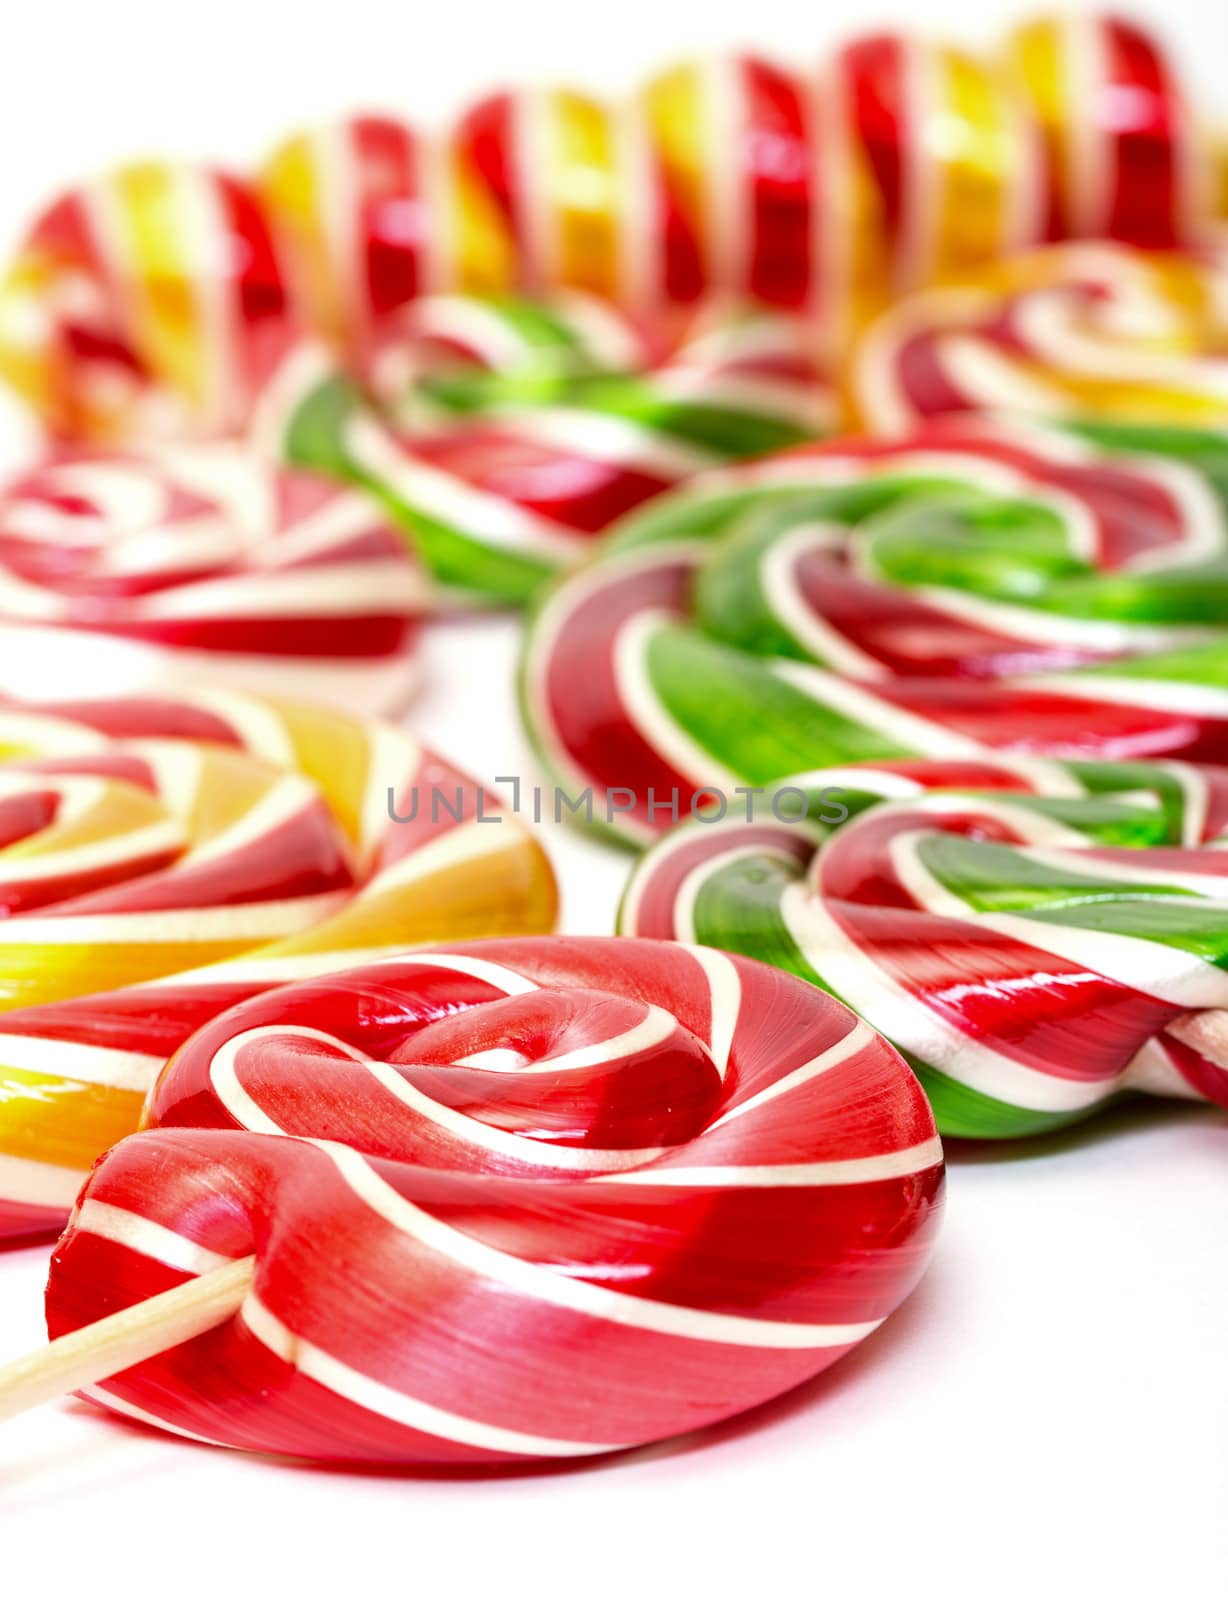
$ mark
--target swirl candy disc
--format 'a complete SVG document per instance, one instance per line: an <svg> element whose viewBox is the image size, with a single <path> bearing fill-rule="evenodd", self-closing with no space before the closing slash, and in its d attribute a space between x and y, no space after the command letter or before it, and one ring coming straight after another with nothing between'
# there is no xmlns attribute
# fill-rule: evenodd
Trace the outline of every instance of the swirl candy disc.
<svg viewBox="0 0 1228 1600"><path fill-rule="evenodd" d="M582 1457L691 1430L755 1405L823 1369L881 1323L917 1281L932 1245L942 1190L941 1149L922 1090L891 1047L819 990L763 965L712 952L630 940L493 940L389 957L378 964L274 990L217 1017L181 1048L149 1101L147 1128L107 1153L87 1181L53 1262L46 1310L55 1336L237 1258L256 1255L254 1285L230 1321L89 1391L105 1407L208 1441L328 1461L483 1462Z"/></svg>
<svg viewBox="0 0 1228 1600"><path fill-rule="evenodd" d="M0 370L53 433L66 439L106 441L225 434L242 428L267 366L286 338L286 298L261 209L251 191L229 176L181 164L149 163L122 169L58 199L33 227L0 292Z"/></svg>
<svg viewBox="0 0 1228 1600"><path fill-rule="evenodd" d="M901 302L870 327L852 356L851 381L855 411L869 430L894 433L939 414L993 410L1041 417L1106 416L1222 427L1228 418L1228 276L1221 265L1176 255L1149 255L1118 246L1098 244L1054 248L1000 263L965 285L928 291Z"/></svg>
<svg viewBox="0 0 1228 1600"><path fill-rule="evenodd" d="M317 347L297 348L270 382L255 421L255 437L272 455L374 490L408 534L445 598L471 603L521 603L553 570L576 563L596 535L620 515L708 466L811 438L831 422L830 394L808 356L797 324L785 318L732 314L707 317L658 362L652 340L600 302L574 294L551 303L449 297L424 302L396 328L371 361L370 384L381 403L377 410Z"/></svg>
<svg viewBox="0 0 1228 1600"><path fill-rule="evenodd" d="M886 1034L916 1067L944 1134L1002 1138L1040 1132L1084 1116L1129 1089L1228 1103L1228 768L978 759L854 766L790 780L790 813L708 820L678 829L648 852L632 877L619 919L622 932L704 942L768 960L833 992Z"/></svg>
<svg viewBox="0 0 1228 1600"><path fill-rule="evenodd" d="M643 843L713 786L725 792L846 761L975 755L986 747L1070 757L1227 759L1225 445L1219 434L1088 424L1078 433L1007 432L980 422L925 431L895 443L838 442L710 476L627 520L590 566L559 584L540 606L525 643L523 714L545 764L571 797L585 797L587 818Z"/></svg>
<svg viewBox="0 0 1228 1600"><path fill-rule="evenodd" d="M230 446L178 446L136 454L59 453L0 487L0 692L61 699L86 684L95 696L205 680L312 698L372 713L403 707L416 675L413 649L417 617L425 603L424 585L396 532L369 499L300 473L279 472L252 454Z"/></svg>
<svg viewBox="0 0 1228 1600"><path fill-rule="evenodd" d="M554 918L554 882L539 847L468 780L390 725L215 691L198 691L176 699L100 700L61 705L0 704L0 1024L0 1236L56 1227L95 1154L136 1125L144 1092L176 1042L177 975L190 972L216 994L215 979L193 969L257 953L336 964L339 952L367 951L455 934L548 931ZM98 1000L100 993L142 982L153 986ZM217 968L222 985L239 980L234 964Z"/></svg>

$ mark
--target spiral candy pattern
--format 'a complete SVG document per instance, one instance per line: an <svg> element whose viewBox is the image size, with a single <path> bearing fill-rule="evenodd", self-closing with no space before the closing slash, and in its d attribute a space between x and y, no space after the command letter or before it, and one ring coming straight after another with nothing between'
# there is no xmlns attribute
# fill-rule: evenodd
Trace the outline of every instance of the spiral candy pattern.
<svg viewBox="0 0 1228 1600"><path fill-rule="evenodd" d="M842 998L897 1045L917 1070L944 1134L984 1137L1031 1135L1081 1118L1127 1090L1228 1103L1228 915L1228 769L1165 764L1064 763L986 757L854 766L789 780L811 820L715 818L678 829L648 852L633 874L619 919L624 933L698 941L771 961Z"/></svg>
<svg viewBox="0 0 1228 1600"><path fill-rule="evenodd" d="M930 290L902 300L870 327L855 349L851 365L852 408L867 429L891 434L940 415L984 411L1048 418L1101 415L1222 428L1228 420L1228 307L1222 259L1140 252L1104 243L1060 246L995 264L965 284Z"/></svg>
<svg viewBox="0 0 1228 1600"><path fill-rule="evenodd" d="M560 566L575 565L595 536L625 512L709 466L809 439L831 426L830 397L789 320L758 315L707 315L654 367L651 341L600 302L574 295L555 304L442 296L420 302L373 354L369 381L383 404L376 408L318 345L296 347L271 379L254 419L254 437L269 454L373 491L404 530L434 580L439 603L520 603Z"/></svg>
<svg viewBox="0 0 1228 1600"><path fill-rule="evenodd" d="M680 64L615 105L567 88L503 93L484 98L438 138L426 138L396 117L361 115L290 135L249 181L168 163L144 163L68 192L33 225L0 295L0 366L54 433L77 440L223 431L242 426L269 361L292 331L322 335L355 372L414 298L443 291L495 295L577 289L665 323L705 298L731 296L806 316L826 359L839 355L864 318L900 292L973 271L1023 245L1099 236L1146 248L1203 247L1217 230L1216 151L1158 45L1134 25L1112 15L1025 24L986 60L898 32L857 39L816 69L795 72L752 56Z"/></svg>
<svg viewBox="0 0 1228 1600"><path fill-rule="evenodd" d="M390 725L218 691L200 690L182 696L53 704L0 703L0 1136L0 1235L23 1235L56 1227L97 1152L136 1126L144 1094L175 1043L179 985L216 994L214 977L196 972L214 962L225 986L253 954L337 964L344 956L457 933L548 931L554 918L554 882L539 847L469 780Z"/></svg>
<svg viewBox="0 0 1228 1600"><path fill-rule="evenodd" d="M214 436L241 431L268 367L288 338L288 305L265 214L248 186L231 176L181 163L147 162L119 170L57 199L35 222L0 292L0 370L55 436L68 440L112 443L130 439Z"/></svg>
<svg viewBox="0 0 1228 1600"><path fill-rule="evenodd" d="M942 1151L920 1086L885 1042L818 990L760 964L710 951L626 940L489 940L391 956L377 964L271 990L207 1023L176 1055L150 1100L146 1129L110 1150L90 1176L54 1257L46 1307L53 1336L254 1251L255 1283L231 1321L89 1392L105 1407L198 1439L326 1461L475 1463L577 1458L688 1431L754 1405L820 1371L873 1330L916 1283L931 1249L942 1191Z"/></svg>
<svg viewBox="0 0 1228 1600"><path fill-rule="evenodd" d="M426 602L425 587L399 536L369 499L300 473L280 472L244 449L214 445L115 453L60 451L0 487L0 692L56 699L88 681L92 694L123 694L203 680L316 699L369 712L401 709L415 680L415 623Z"/></svg>
<svg viewBox="0 0 1228 1600"><path fill-rule="evenodd" d="M1228 575L1224 439L1215 433L1099 423L1068 432L1022 432L975 421L921 431L905 440L821 445L702 479L629 519L603 546L595 563L559 584L542 602L528 632L522 674L524 717L546 766L572 797L592 791L593 819L642 844L685 811L704 789L772 784L792 773L854 761L966 757L994 748L1069 758L1228 760L1223 587Z"/></svg>

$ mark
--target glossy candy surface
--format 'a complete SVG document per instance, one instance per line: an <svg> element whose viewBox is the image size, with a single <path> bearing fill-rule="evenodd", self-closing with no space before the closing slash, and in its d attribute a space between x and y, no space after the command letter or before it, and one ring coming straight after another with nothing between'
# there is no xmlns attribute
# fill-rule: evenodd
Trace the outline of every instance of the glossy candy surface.
<svg viewBox="0 0 1228 1600"><path fill-rule="evenodd" d="M524 717L549 771L572 797L594 789L593 819L640 843L683 816L699 791L715 785L735 806L734 789L852 760L971 756L987 748L1121 761L1179 755L1197 761L1228 761L1226 442L1217 432L1095 423L1060 431L1018 430L973 419L888 442L836 441L704 478L629 519L601 548L596 561L554 588L535 613L525 648L522 679Z"/></svg>
<svg viewBox="0 0 1228 1600"><path fill-rule="evenodd" d="M1035 1133L1075 1120L1129 1090L1228 1102L1228 769L1182 764L1059 763L986 757L851 766L787 780L793 819L810 798L808 820L779 820L765 804L756 820L711 818L678 829L648 852L633 874L620 915L623 933L703 942L772 962L835 993L893 1041L917 1069L944 1134L1002 1138Z"/></svg>
<svg viewBox="0 0 1228 1600"><path fill-rule="evenodd" d="M317 347L295 349L269 385L254 422L255 437L270 454L373 490L403 528L435 581L440 600L478 603L524 601L553 570L577 563L600 532L621 515L707 467L812 438L831 426L831 400L792 320L763 314L705 315L662 355L641 329L598 301L576 295L552 302L441 297L418 302L373 353L367 382L376 404Z"/></svg>
<svg viewBox="0 0 1228 1600"><path fill-rule="evenodd" d="M165 1057L186 1034L176 1019L202 984L216 1006L217 986L243 981L233 958L265 954L335 964L343 953L378 950L439 936L548 931L556 906L551 872L538 846L509 818L469 780L391 725L214 690L181 696L52 704L0 703L0 1157L0 1236L55 1231L93 1157L136 1125L143 1098ZM195 968L230 961L202 976Z"/></svg>
<svg viewBox="0 0 1228 1600"><path fill-rule="evenodd" d="M178 1053L149 1101L147 1129L116 1145L92 1172L53 1260L46 1310L55 1335L254 1251L256 1280L237 1315L221 1326L89 1392L100 1404L200 1439L326 1461L481 1463L574 1459L691 1430L754 1405L821 1370L877 1327L917 1281L932 1245L942 1190L942 1153L922 1091L893 1050L842 1007L800 980L718 952L623 940L498 940L395 955L371 966L273 989L207 1023Z"/></svg>
<svg viewBox="0 0 1228 1600"><path fill-rule="evenodd" d="M1194 109L1160 43L1129 17L1114 13L1077 12L1073 6L1061 14L1024 21L1007 37L1003 63L1039 136L1044 239L1116 239L1148 249L1165 250L1199 239L1215 206L1213 139L1198 126Z"/></svg>
<svg viewBox="0 0 1228 1600"><path fill-rule="evenodd" d="M1145 253L1107 244L1061 246L999 262L963 283L906 297L868 330L852 359L853 408L858 418L870 431L894 432L939 415L982 410L1043 418L1102 416L1223 428L1228 425L1228 280L1222 258Z"/></svg>
<svg viewBox="0 0 1228 1600"><path fill-rule="evenodd" d="M305 474L278 470L244 449L222 445L184 445L118 453L63 449L0 486L0 692L57 699L87 686L91 694L126 693L199 681L296 695L372 713L403 708L416 674L413 646L417 618L425 603L424 583L397 533L372 500Z"/></svg>
<svg viewBox="0 0 1228 1600"><path fill-rule="evenodd" d="M441 292L541 296L572 288L667 325L702 300L732 297L806 316L825 358L837 357L865 318L901 292L975 271L1017 247L1090 236L1158 249L1205 246L1217 221L1216 150L1158 43L1124 18L1092 15L1026 23L983 59L906 32L878 32L855 40L823 62L786 67L746 54L676 65L615 104L571 88L514 89L483 97L437 137L426 137L396 116L359 115L291 134L248 182L173 163L145 163L67 192L31 228L0 295L0 367L55 433L75 439L225 430L242 424L270 352L293 330L321 335L356 372L415 298Z"/></svg>
<svg viewBox="0 0 1228 1600"><path fill-rule="evenodd" d="M118 170L59 197L32 226L0 291L0 370L32 407L52 435L66 440L106 442L231 434L244 426L271 356L283 346L289 325L286 295L263 210L249 187L234 177L183 163L147 162Z"/></svg>

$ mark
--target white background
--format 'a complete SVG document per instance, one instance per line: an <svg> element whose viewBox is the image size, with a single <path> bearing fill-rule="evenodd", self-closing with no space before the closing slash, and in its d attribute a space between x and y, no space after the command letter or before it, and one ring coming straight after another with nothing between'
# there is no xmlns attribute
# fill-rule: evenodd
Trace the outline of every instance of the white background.
<svg viewBox="0 0 1228 1600"><path fill-rule="evenodd" d="M1008 1151L952 1151L947 1226L929 1278L886 1328L826 1376L759 1413L696 1438L579 1469L500 1479L394 1477L301 1470L207 1450L109 1423L72 1403L18 1420L0 1434L0 1594L236 1593L475 1595L857 1596L1067 1594L1207 1596L1222 1594L1228 1478L1228 1251L1228 1123L1214 1112L1160 1107L1108 1116L1087 1130ZM6 16L0 126L0 250L5 251L52 187L119 158L163 151L249 164L292 124L345 107L376 104L431 122L493 83L558 78L615 89L680 51L743 42L803 61L852 28L909 16L908 8L770 0L622 0L608 7L569 0L293 6L217 0L207 8L157 3L18 3ZM510 683L515 627L496 622L438 628L427 645L429 681L412 726L478 775L532 769L515 726ZM1170 0L1141 10L1164 25L1186 72L1227 124L1228 8L1221 0ZM569 834L548 841L564 881L567 930L607 933L627 864L617 853ZM0 1258L0 1358L38 1342L45 1250ZM912 16L975 41L987 40L1013 9L987 0L930 0ZM0 409L0 452L19 450L17 415Z"/></svg>

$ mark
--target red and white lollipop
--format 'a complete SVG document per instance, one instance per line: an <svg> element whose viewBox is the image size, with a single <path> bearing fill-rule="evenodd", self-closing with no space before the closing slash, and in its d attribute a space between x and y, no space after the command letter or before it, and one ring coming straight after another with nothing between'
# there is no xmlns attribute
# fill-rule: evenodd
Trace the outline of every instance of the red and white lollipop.
<svg viewBox="0 0 1228 1600"><path fill-rule="evenodd" d="M265 993L207 1023L175 1056L147 1103L147 1129L118 1144L93 1170L54 1258L48 1293L51 1350L0 1380L0 1415L63 1385L85 1387L102 1406L202 1440L326 1461L527 1463L625 1448L702 1426L750 1407L817 1373L875 1329L913 1287L931 1250L942 1191L942 1153L926 1099L902 1060L878 1035L818 989L766 966L703 949L633 940L525 939L425 949ZM86 1326L117 1307L135 1308L96 1328Z"/></svg>
<svg viewBox="0 0 1228 1600"><path fill-rule="evenodd" d="M120 454L59 451L0 488L0 693L45 698L71 697L86 683L94 694L125 694L204 682L322 701L369 713L400 709L414 685L416 622L426 603L425 583L404 544L371 499L302 473L282 471L237 446L186 446Z"/></svg>

